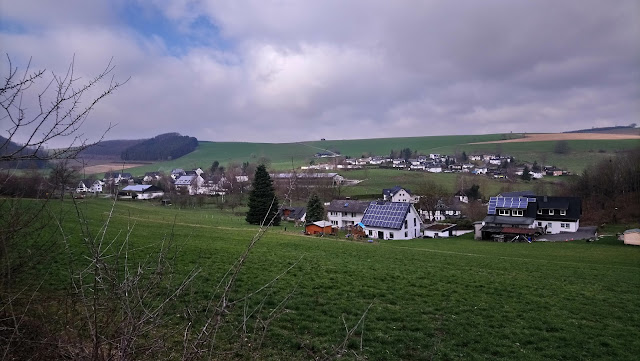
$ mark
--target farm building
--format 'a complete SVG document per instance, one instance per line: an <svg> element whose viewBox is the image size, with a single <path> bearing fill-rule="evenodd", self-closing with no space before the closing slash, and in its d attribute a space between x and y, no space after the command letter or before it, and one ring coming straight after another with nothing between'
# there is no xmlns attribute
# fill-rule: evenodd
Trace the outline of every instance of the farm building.
<svg viewBox="0 0 640 361"><path fill-rule="evenodd" d="M293 221L297 223L300 222L304 222L306 217L306 207L282 207L280 210L280 215L282 220L289 221Z"/></svg>
<svg viewBox="0 0 640 361"><path fill-rule="evenodd" d="M309 224L305 226L305 234L313 235L318 234L336 234L337 230L330 222L326 221L318 221Z"/></svg>
<svg viewBox="0 0 640 361"><path fill-rule="evenodd" d="M164 196L164 191L156 186L150 185L130 185L123 188L118 194L120 197L136 199L147 199L160 198Z"/></svg>
<svg viewBox="0 0 640 361"><path fill-rule="evenodd" d="M385 239L410 239L417 238L422 236L420 229L422 223L419 215L412 203L402 202L395 202L375 201L370 203L363 217L361 222L367 235L372 238Z"/></svg>
<svg viewBox="0 0 640 361"><path fill-rule="evenodd" d="M435 223L428 226L423 230L424 237L435 238L445 238L453 236L453 231L456 225L454 224L439 223Z"/></svg>

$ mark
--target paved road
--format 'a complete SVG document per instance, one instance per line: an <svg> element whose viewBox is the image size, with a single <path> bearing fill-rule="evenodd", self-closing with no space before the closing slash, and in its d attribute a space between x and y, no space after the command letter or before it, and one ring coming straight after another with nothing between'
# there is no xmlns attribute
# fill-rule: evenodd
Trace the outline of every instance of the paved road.
<svg viewBox="0 0 640 361"><path fill-rule="evenodd" d="M580 227L577 232L570 233L550 234L542 235L535 241L544 241L555 242L559 241L582 240L595 238L597 227L593 226L588 227Z"/></svg>

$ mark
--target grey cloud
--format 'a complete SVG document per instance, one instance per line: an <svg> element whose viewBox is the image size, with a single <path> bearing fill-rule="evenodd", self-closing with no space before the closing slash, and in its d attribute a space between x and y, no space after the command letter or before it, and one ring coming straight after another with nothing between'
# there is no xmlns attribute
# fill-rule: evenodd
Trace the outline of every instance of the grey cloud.
<svg viewBox="0 0 640 361"><path fill-rule="evenodd" d="M136 32L112 17L120 3L96 2L103 13L78 5L77 11L98 25L65 14L45 19L39 31L22 34L0 33L2 49L21 57L32 55L40 63L51 62L62 68L74 52L85 74L92 74L113 55L119 75L132 78L124 89L100 105L92 116L95 123L113 121L120 124L109 136L131 138L168 131L177 131L212 140L289 141L322 138L351 138L517 131L561 131L595 125L610 125L636 122L640 114L640 44L640 6L634 0L610 2L596 0L572 1L387 1L214 1L184 0L167 3L159 0L142 4L158 8L185 33L190 31L195 20L205 18L219 28L221 36L233 46L214 49L197 46L180 55L170 54L163 39ZM48 10L18 6L11 12L27 27L45 17Z"/></svg>

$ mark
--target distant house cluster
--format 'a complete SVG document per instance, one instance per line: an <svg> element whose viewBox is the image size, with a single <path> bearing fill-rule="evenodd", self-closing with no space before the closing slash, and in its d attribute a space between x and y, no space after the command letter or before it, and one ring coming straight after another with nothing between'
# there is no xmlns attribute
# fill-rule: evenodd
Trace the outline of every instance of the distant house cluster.
<svg viewBox="0 0 640 361"><path fill-rule="evenodd" d="M387 156L372 156L356 158L336 159L328 163L313 164L301 167L302 170L313 170L360 169L364 167L373 167L390 168L403 170L420 171L432 173L469 173L477 175L484 175L499 179L504 179L515 176L521 176L527 170L531 179L539 179L545 176L563 176L571 173L553 166L540 166L536 164L524 163L514 167L514 160L512 156L489 153L457 156L435 153L431 153L427 155L418 155L413 158L394 158ZM507 168L515 168L513 173L508 175ZM318 155L325 153L317 153L315 158L325 158ZM339 157L333 153L332 158Z"/></svg>
<svg viewBox="0 0 640 361"><path fill-rule="evenodd" d="M109 193L125 199L149 199L162 198L166 192L175 192L179 194L192 196L197 195L224 195L233 187L237 187L241 193L249 186L249 177L245 175L239 175L229 178L222 176L215 177L208 175L200 168L189 170L177 168L167 173L161 172L146 172L143 177L134 178L131 173L121 172L106 172L102 179L82 179L78 184L75 190L76 194L90 194Z"/></svg>

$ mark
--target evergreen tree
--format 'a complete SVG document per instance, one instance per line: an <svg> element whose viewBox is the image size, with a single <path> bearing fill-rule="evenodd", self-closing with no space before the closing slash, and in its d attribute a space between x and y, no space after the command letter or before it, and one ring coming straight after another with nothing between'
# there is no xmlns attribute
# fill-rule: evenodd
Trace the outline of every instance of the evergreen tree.
<svg viewBox="0 0 640 361"><path fill-rule="evenodd" d="M278 226L280 223L280 217L278 214L279 206L277 197L276 197L272 181L264 165L259 165L256 170L248 202L249 210L246 217L246 221L251 224L261 224L265 218L267 223L275 216L273 224Z"/></svg>
<svg viewBox="0 0 640 361"><path fill-rule="evenodd" d="M527 181L531 180L531 174L528 166L525 166L523 170L523 172L521 176L521 179Z"/></svg>
<svg viewBox="0 0 640 361"><path fill-rule="evenodd" d="M325 211L324 207L318 196L314 193L310 198L307 204L306 221L308 223L319 221L324 219L324 215Z"/></svg>

